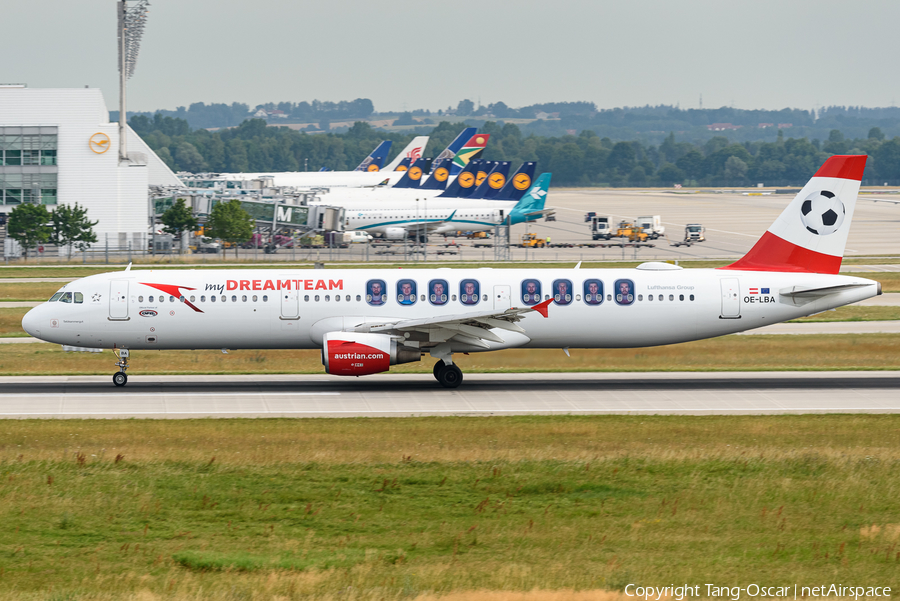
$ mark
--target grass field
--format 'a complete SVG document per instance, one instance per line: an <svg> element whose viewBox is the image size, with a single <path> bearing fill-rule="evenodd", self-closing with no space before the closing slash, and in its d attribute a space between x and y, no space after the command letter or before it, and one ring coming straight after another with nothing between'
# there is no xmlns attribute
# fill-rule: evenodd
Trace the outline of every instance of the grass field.
<svg viewBox="0 0 900 601"><path fill-rule="evenodd" d="M405 599L453 594L452 599L510 599L483 591L577 590L589 595L534 595L530 599L598 599L600 591L619 591L628 583L720 583L740 587L755 582L815 584L835 582L900 586L900 526L895 502L900 491L900 416L676 417L569 417L271 420L3 421L0 427L0 596L5 599Z"/></svg>
<svg viewBox="0 0 900 601"><path fill-rule="evenodd" d="M900 334L861 335L731 336L676 345L635 349L571 349L569 358L560 350L537 350L515 349L467 355L454 354L454 360L464 372L584 372L845 370L900 370ZM216 350L200 351L132 351L129 375L154 374L264 374L323 373L319 351L291 350L237 350L225 355ZM0 375L112 375L115 360L111 352L96 353L64 352L59 345L35 343L31 344L0 344ZM426 356L422 361L391 367L391 373L431 373L435 361Z"/></svg>

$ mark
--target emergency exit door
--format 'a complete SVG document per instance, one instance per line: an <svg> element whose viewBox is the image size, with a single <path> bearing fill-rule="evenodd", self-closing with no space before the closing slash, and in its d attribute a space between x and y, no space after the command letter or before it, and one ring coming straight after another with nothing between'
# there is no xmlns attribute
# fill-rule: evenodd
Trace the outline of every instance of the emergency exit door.
<svg viewBox="0 0 900 601"><path fill-rule="evenodd" d="M279 278L282 283L286 281L290 284L290 289L284 289L280 290L281 308L281 319L286 320L294 320L299 319L299 292L296 288L297 280L286 279L295 276L286 275Z"/></svg>
<svg viewBox="0 0 900 601"><path fill-rule="evenodd" d="M736 278L724 278L720 280L721 292L721 311L720 318L727 319L736 319L740 318L740 297L739 280Z"/></svg>
<svg viewBox="0 0 900 601"><path fill-rule="evenodd" d="M506 310L511 308L511 287L507 285L494 285L494 310Z"/></svg>

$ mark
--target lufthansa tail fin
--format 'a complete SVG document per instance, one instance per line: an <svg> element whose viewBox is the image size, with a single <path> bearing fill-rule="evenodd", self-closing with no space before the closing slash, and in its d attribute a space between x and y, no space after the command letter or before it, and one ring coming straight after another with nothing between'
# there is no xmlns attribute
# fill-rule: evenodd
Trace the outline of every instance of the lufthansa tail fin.
<svg viewBox="0 0 900 601"><path fill-rule="evenodd" d="M452 183L448 185L446 190L438 196L443 197L466 198L473 192L476 187L476 177L475 172L483 161L477 160L470 161L463 171L462 170Z"/></svg>
<svg viewBox="0 0 900 601"><path fill-rule="evenodd" d="M517 171L506 183L493 199L495 200L514 201L519 201L524 194L529 190L533 180L536 166L536 162L524 162Z"/></svg>
<svg viewBox="0 0 900 601"><path fill-rule="evenodd" d="M449 166L452 159L446 159L435 160L432 166L431 176L421 185L421 189L426 190L445 190L449 179Z"/></svg>
<svg viewBox="0 0 900 601"><path fill-rule="evenodd" d="M418 158L412 165L403 175L393 187L394 189L413 188L419 188L423 175L430 169L431 162L431 158Z"/></svg>
<svg viewBox="0 0 900 601"><path fill-rule="evenodd" d="M429 138L428 136L416 136L383 170L392 171L396 170L405 157L412 163L423 155L426 146Z"/></svg>
<svg viewBox="0 0 900 601"><path fill-rule="evenodd" d="M483 152L490 137L490 134L475 134L469 140L456 154L453 160L453 165L451 171L451 175L459 175L470 161L479 157Z"/></svg>
<svg viewBox="0 0 900 601"><path fill-rule="evenodd" d="M853 214L867 159L866 155L835 155L828 159L746 255L734 263L720 269L754 271L799 272L834 274L839 272Z"/></svg>
<svg viewBox="0 0 900 601"><path fill-rule="evenodd" d="M495 163L493 168L487 175L482 182L469 198L474 199L493 199L505 184L509 173L510 165L510 161L500 161Z"/></svg>
<svg viewBox="0 0 900 601"><path fill-rule="evenodd" d="M381 169L385 162L391 147L393 141L387 140L380 143L360 164L354 171L358 171L375 172Z"/></svg>

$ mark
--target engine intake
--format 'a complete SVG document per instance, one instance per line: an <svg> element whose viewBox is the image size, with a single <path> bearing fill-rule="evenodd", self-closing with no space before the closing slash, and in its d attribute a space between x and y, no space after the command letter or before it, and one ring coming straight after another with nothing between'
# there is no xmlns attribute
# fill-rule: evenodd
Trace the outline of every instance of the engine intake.
<svg viewBox="0 0 900 601"><path fill-rule="evenodd" d="M409 236L409 232L405 228L399 227L390 227L385 229L384 236L386 239L393 240L404 240Z"/></svg>
<svg viewBox="0 0 900 601"><path fill-rule="evenodd" d="M409 349L402 346L389 335L372 333L332 332L325 335L323 339L322 360L326 372L333 375L361 376L389 371L389 366L421 360L421 352L417 349Z"/></svg>

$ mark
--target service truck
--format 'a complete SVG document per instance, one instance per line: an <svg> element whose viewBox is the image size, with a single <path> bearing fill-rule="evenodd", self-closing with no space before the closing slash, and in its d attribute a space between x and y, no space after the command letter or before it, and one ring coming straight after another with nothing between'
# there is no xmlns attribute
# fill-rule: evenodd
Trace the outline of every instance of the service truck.
<svg viewBox="0 0 900 601"><path fill-rule="evenodd" d="M658 214L653 216L646 216L638 217L635 223L636 228L646 233L650 239L656 239L664 235L665 229L661 222L661 218Z"/></svg>
<svg viewBox="0 0 900 601"><path fill-rule="evenodd" d="M608 216L599 216L589 213L590 227L593 240L605 239L606 240L610 239L612 233Z"/></svg>

